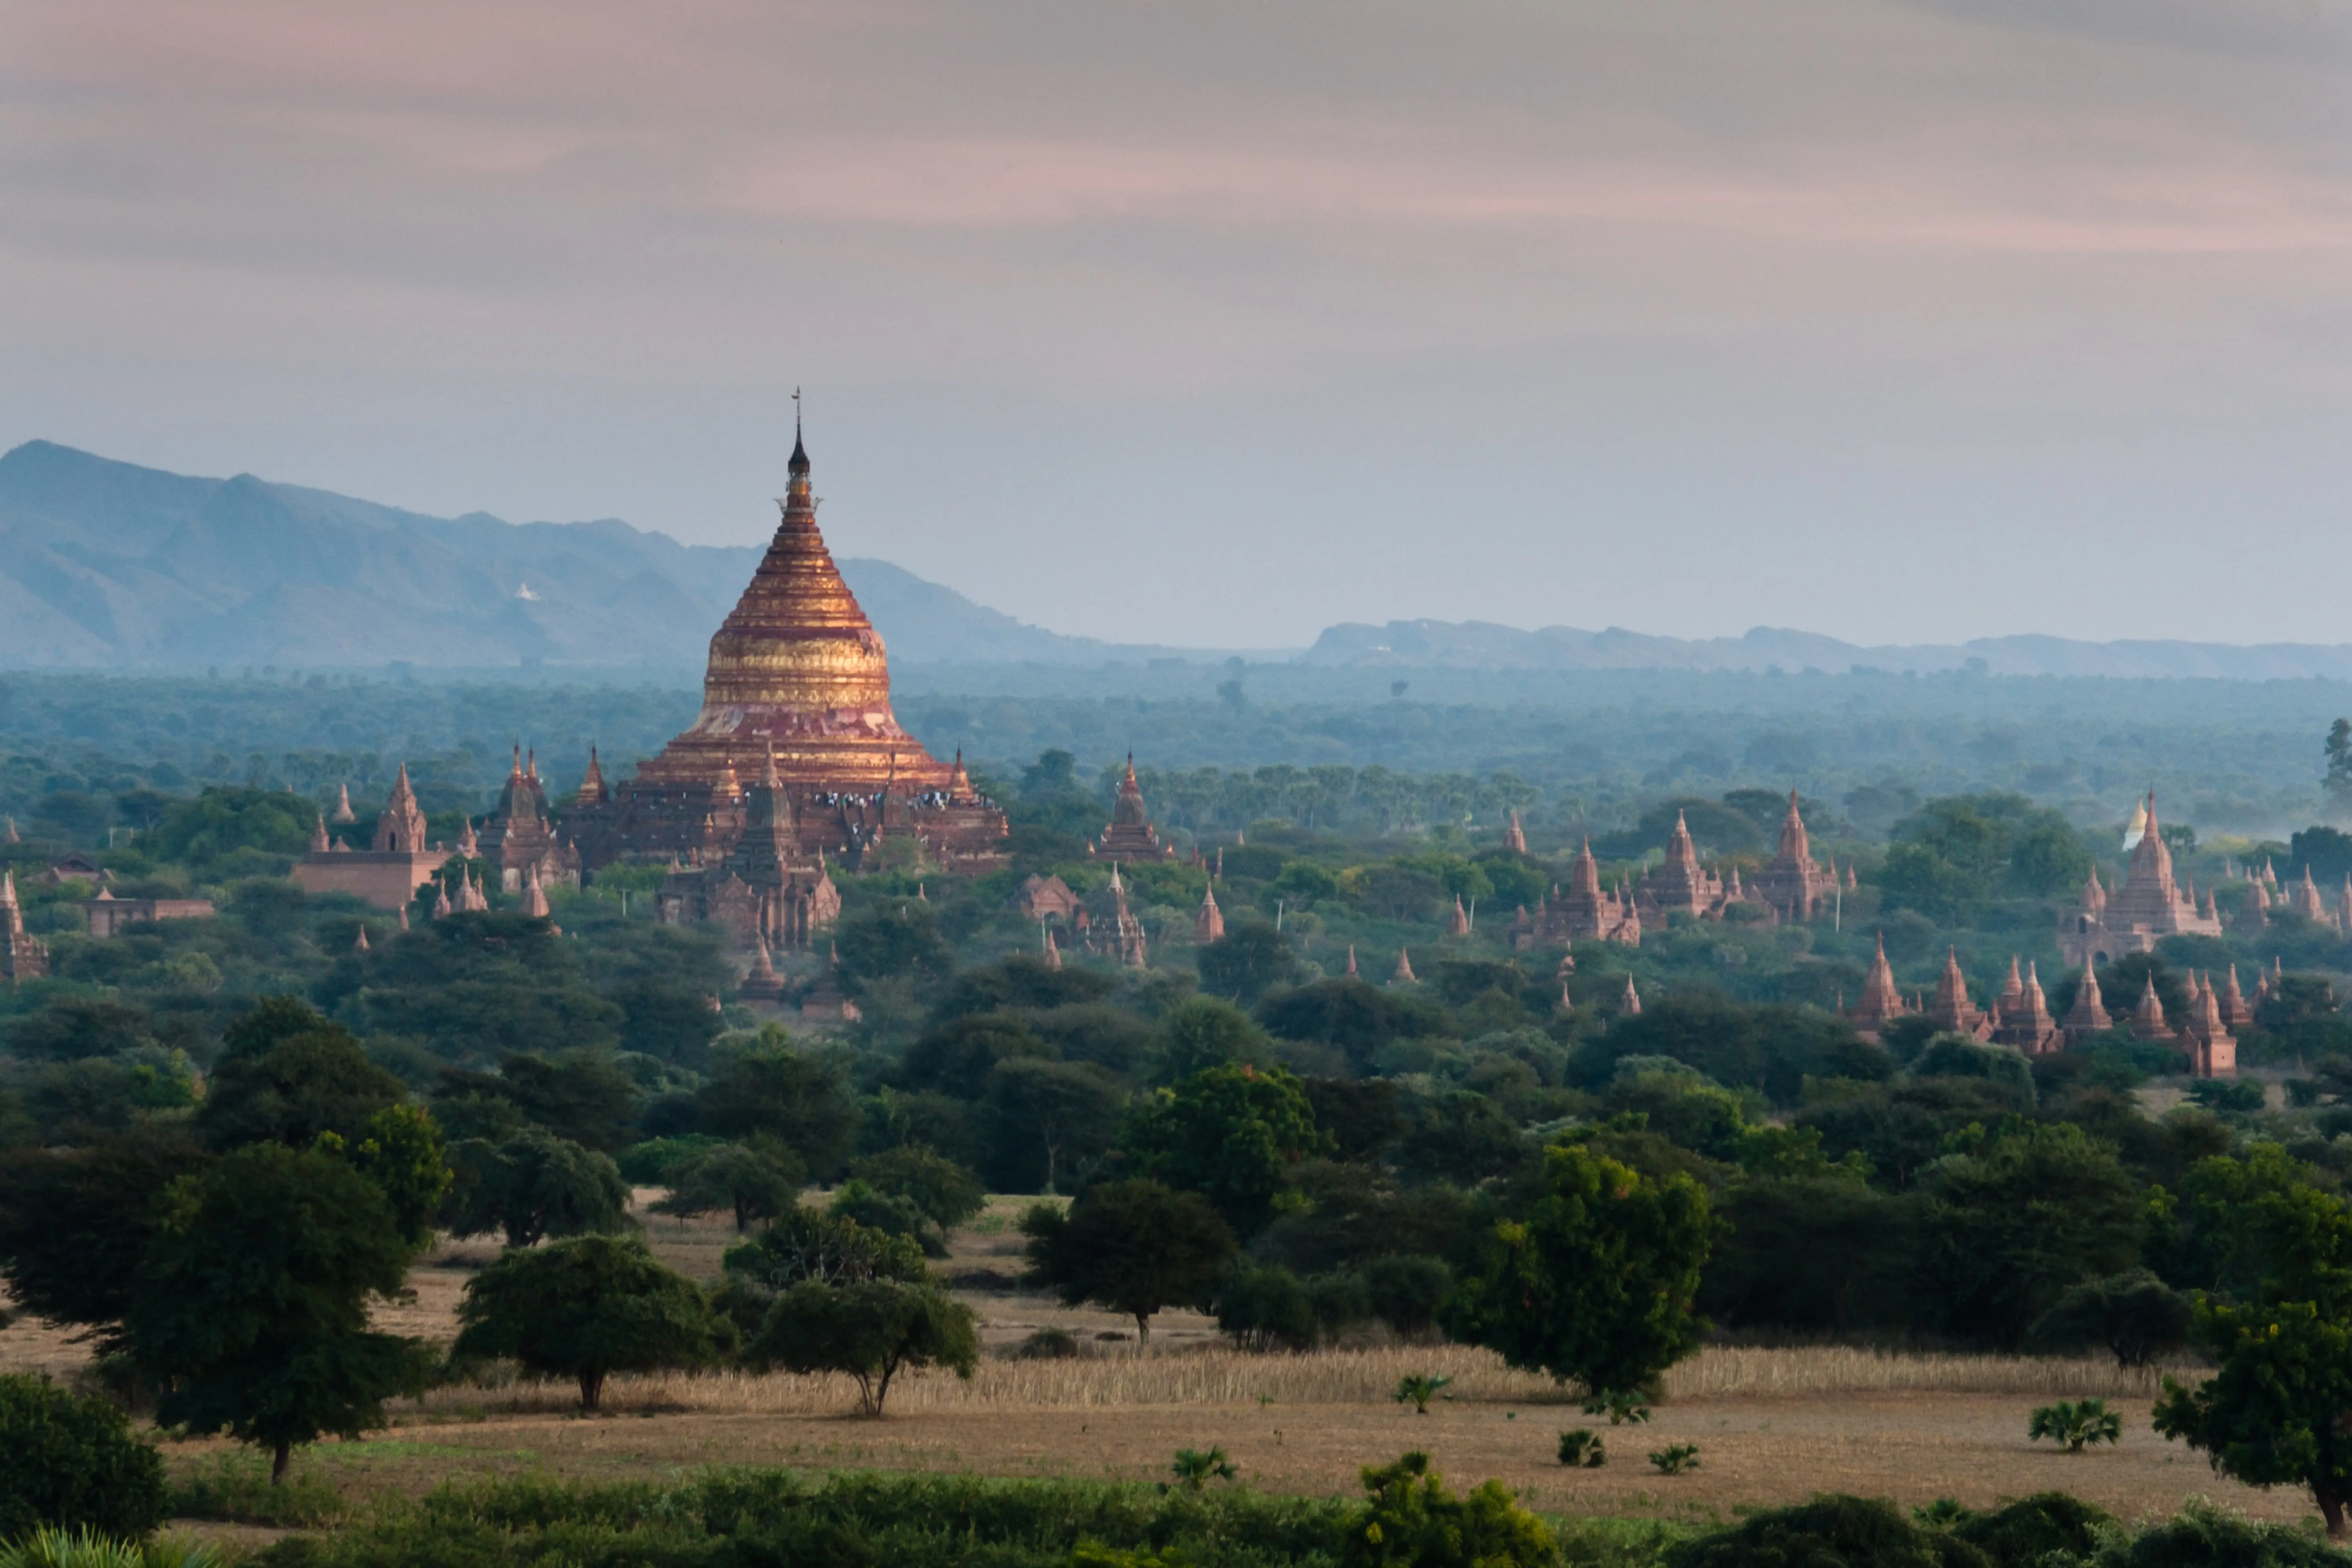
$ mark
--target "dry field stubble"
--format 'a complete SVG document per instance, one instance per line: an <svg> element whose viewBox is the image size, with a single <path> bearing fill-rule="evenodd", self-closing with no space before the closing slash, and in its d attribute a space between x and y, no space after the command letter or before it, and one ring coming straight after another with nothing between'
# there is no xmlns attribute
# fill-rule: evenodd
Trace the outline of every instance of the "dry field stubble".
<svg viewBox="0 0 2352 1568"><path fill-rule="evenodd" d="M320 1444L310 1460L352 1492L420 1491L446 1479L540 1468L595 1479L677 1478L707 1465L955 1469L996 1475L1161 1479L1175 1448L1223 1446L1255 1486L1317 1496L1353 1492L1359 1468L1420 1447L1458 1482L1496 1477L1547 1510L1727 1517L1735 1506L1799 1500L1819 1490L1847 1490L1916 1504L1948 1496L1974 1506L2059 1487L2131 1517L2171 1512L2190 1494L2212 1495L2263 1517L2299 1520L2311 1510L2299 1493L2257 1493L2216 1477L2198 1457L2153 1435L2147 1417L2158 1374L2122 1373L2109 1362L1951 1355L1883 1355L1848 1347L1711 1348L1672 1372L1652 1422L1611 1429L1544 1379L1512 1373L1488 1353L1461 1347L1378 1345L1300 1355L1245 1355L1225 1348L1199 1314L1166 1313L1146 1350L1134 1344L1132 1322L1013 1290L966 1291L991 1351L971 1382L929 1372L900 1379L881 1422L856 1420L845 1380L732 1374L614 1378L602 1416L583 1418L568 1384L443 1389L395 1410L394 1429L362 1444ZM383 1327L446 1342L465 1279L497 1249L485 1239L437 1248L412 1275L413 1298L381 1314ZM2024 1440L2030 1407L2055 1396L2105 1395L2126 1414L2126 1438L2119 1449L2072 1458ZM674 1267L712 1278L732 1226L646 1215L647 1241ZM1015 1273L1018 1250L1002 1203L957 1239L947 1274ZM21 1322L0 1333L0 1363L69 1372L79 1353L45 1326ZM1603 1469L1567 1470L1555 1461L1558 1431L1590 1425L1603 1432L1612 1458ZM1003 1351L1046 1324L1072 1330L1088 1353L1063 1361L1010 1361ZM1390 1399L1402 1375L1427 1371L1454 1378L1425 1418ZM1699 1447L1697 1470L1661 1477L1644 1457L1672 1442ZM206 1463L225 1444L171 1444L174 1467Z"/></svg>

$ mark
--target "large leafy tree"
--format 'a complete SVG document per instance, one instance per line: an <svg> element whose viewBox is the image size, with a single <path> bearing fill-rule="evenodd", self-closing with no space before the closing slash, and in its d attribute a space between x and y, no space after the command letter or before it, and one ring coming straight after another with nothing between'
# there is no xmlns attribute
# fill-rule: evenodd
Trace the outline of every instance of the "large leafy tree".
<svg viewBox="0 0 2352 1568"><path fill-rule="evenodd" d="M1641 1391L1698 1344L1694 1300L1716 1226L1704 1189L1687 1175L1651 1178L1578 1144L1548 1149L1543 1192L1521 1219L1497 1223L1484 1239L1444 1311L1444 1322L1456 1338L1495 1349L1513 1366L1580 1382L1592 1393Z"/></svg>
<svg viewBox="0 0 2352 1568"><path fill-rule="evenodd" d="M662 1265L635 1238L584 1235L529 1251L514 1250L467 1282L458 1314L462 1330L452 1350L457 1358L511 1358L534 1373L576 1379L584 1410L595 1411L610 1373L708 1365L730 1347L734 1331L694 1282Z"/></svg>
<svg viewBox="0 0 2352 1568"><path fill-rule="evenodd" d="M444 1068L439 1094L443 1098L469 1097L509 1106L518 1121L537 1125L568 1141L611 1153L630 1142L630 1121L636 1091L632 1079L606 1055L584 1050L553 1059L521 1052L504 1058L496 1075Z"/></svg>
<svg viewBox="0 0 2352 1568"><path fill-rule="evenodd" d="M225 1431L272 1451L272 1481L283 1479L291 1447L329 1433L350 1437L382 1422L384 1399L422 1387L428 1359L421 1343L370 1330L369 1302L401 1291L415 1252L381 1191L344 1161L327 1152L261 1143L236 1150L201 1173L182 1177L167 1192L164 1221L141 1268L126 1324L134 1365L159 1390L158 1419L199 1433Z"/></svg>
<svg viewBox="0 0 2352 1568"><path fill-rule="evenodd" d="M966 1167L924 1145L908 1143L856 1160L849 1167L850 1175L886 1194L908 1201L943 1231L954 1229L980 1213L985 1202L985 1190L978 1176Z"/></svg>
<svg viewBox="0 0 2352 1568"><path fill-rule="evenodd" d="M113 1331L131 1307L140 1267L166 1218L160 1198L175 1181L206 1167L214 1158L178 1125L140 1124L76 1148L16 1150L0 1157L0 1270L17 1306L52 1322L91 1329L110 1348L119 1337Z"/></svg>
<svg viewBox="0 0 2352 1568"><path fill-rule="evenodd" d="M2147 1222L2147 1195L2109 1145L2089 1138L2071 1123L2044 1127L2015 1121L1995 1131L1978 1151L1947 1157L1932 1173L1918 1262L1920 1298L1948 1331L2008 1347L2021 1345L2033 1323L2083 1280L2122 1273L2138 1261Z"/></svg>
<svg viewBox="0 0 2352 1568"><path fill-rule="evenodd" d="M223 1149L269 1141L297 1148L307 1147L326 1132L351 1141L376 1113L404 1102L407 1090L400 1079L369 1060L355 1037L296 999L275 996L265 1000L231 1025L208 1091L194 1121L198 1134L213 1146Z"/></svg>
<svg viewBox="0 0 2352 1568"><path fill-rule="evenodd" d="M1000 1190L1055 1192L1059 1182L1111 1147L1124 1097L1115 1079L1096 1064L1020 1058L1000 1062L990 1076L987 1102L994 1151L988 1167Z"/></svg>
<svg viewBox="0 0 2352 1568"><path fill-rule="evenodd" d="M532 1128L495 1145L481 1140L462 1141L450 1153L456 1179L441 1215L452 1235L462 1237L503 1230L509 1247L530 1247L543 1237L613 1232L627 1226L630 1191L611 1157Z"/></svg>
<svg viewBox="0 0 2352 1568"><path fill-rule="evenodd" d="M2219 1185L2233 1174L2242 1176L2242 1200L2231 1206L2231 1225L2247 1239L2239 1261L2262 1270L2251 1282L2240 1273L2238 1296L2200 1291L2196 1297L2193 1335L2217 1363L2217 1373L2191 1389L2169 1380L2154 1413L2157 1430L2207 1452L2216 1469L2255 1486L2300 1485L2310 1489L2334 1538L2347 1534L2347 1503L2352 1503L2352 1215L2342 1199L2307 1181L2281 1181L2276 1151L2269 1151L2267 1173L2223 1170L2241 1162L2215 1160L2200 1168Z"/></svg>
<svg viewBox="0 0 2352 1568"><path fill-rule="evenodd" d="M735 1140L761 1134L779 1139L799 1154L813 1173L830 1179L848 1152L857 1125L858 1111L837 1061L790 1047L778 1029L740 1047L723 1051L696 1104L703 1131Z"/></svg>
<svg viewBox="0 0 2352 1568"><path fill-rule="evenodd" d="M1239 1250L1231 1228L1202 1197L1150 1180L1136 1179L1089 1187L1066 1213L1047 1205L1036 1205L1024 1217L1028 1259L1034 1276L1071 1306L1091 1301L1136 1318L1139 1338L1148 1340L1150 1318L1170 1305L1205 1306Z"/></svg>
<svg viewBox="0 0 2352 1568"><path fill-rule="evenodd" d="M805 1167L790 1149L771 1140L754 1140L740 1143L719 1144L693 1157L675 1176L669 1193L654 1205L656 1212L673 1215L697 1215L724 1210L732 1213L739 1234L748 1231L753 1219L775 1217L794 1205L805 1179Z"/></svg>
<svg viewBox="0 0 2352 1568"><path fill-rule="evenodd" d="M1272 1219L1277 1196L1295 1186L1295 1168L1301 1160L1328 1152L1332 1143L1316 1126L1313 1110L1298 1079L1284 1068L1232 1064L1197 1071L1172 1090L1162 1090L1131 1112L1122 1143L1139 1173L1204 1196L1238 1233L1254 1236Z"/></svg>
<svg viewBox="0 0 2352 1568"><path fill-rule="evenodd" d="M1256 918L1237 919L1223 936L1200 949L1195 959L1204 992L1245 1005L1254 1004L1269 990L1292 984L1307 973L1302 962L1271 923Z"/></svg>
<svg viewBox="0 0 2352 1568"><path fill-rule="evenodd" d="M776 1365L796 1373L842 1372L851 1377L859 1389L861 1414L879 1418L893 1379L903 1370L934 1364L946 1366L968 1380L978 1363L978 1340L971 1310L929 1283L876 1279L836 1286L807 1279L778 1296L745 1352L753 1366Z"/></svg>

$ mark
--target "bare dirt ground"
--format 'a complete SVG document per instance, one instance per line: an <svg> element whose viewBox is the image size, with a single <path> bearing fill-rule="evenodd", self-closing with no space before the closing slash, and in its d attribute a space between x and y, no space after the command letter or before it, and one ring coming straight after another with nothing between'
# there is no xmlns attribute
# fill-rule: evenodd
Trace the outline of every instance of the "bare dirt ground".
<svg viewBox="0 0 2352 1568"><path fill-rule="evenodd" d="M579 1415L572 1390L555 1384L444 1389L395 1411L394 1428L358 1444L319 1444L304 1459L351 1494L422 1491L446 1480L536 1470L590 1479L680 1479L707 1465L953 1470L1007 1476L1162 1480L1176 1448L1223 1446L1253 1486L1307 1495L1353 1494L1360 1468L1421 1447L1459 1485L1496 1477L1547 1511L1713 1519L1834 1489L1921 1504L1945 1496L1976 1507L2054 1487L2132 1518L2166 1514L2201 1493L2260 1517L2297 1521L2312 1511L2302 1493L2253 1491L2213 1474L2200 1458L2149 1430L2154 1377L2121 1374L2111 1364L1973 1357L1882 1357L1847 1349L1708 1350L1670 1374L1666 1397L1647 1425L1608 1428L1542 1381L1510 1373L1481 1351L1374 1343L1306 1356L1244 1356L1221 1347L1207 1319L1183 1311L1155 1319L1150 1349L1136 1345L1132 1321L1002 1287L1020 1271L1015 1201L1002 1201L957 1238L941 1274L971 1280L997 1273L1001 1288L964 1289L990 1352L972 1383L925 1373L894 1386L883 1421L855 1419L850 1389L841 1380L730 1375L616 1378L600 1416ZM379 1314L384 1328L446 1342L465 1281L497 1248L483 1238L437 1248L412 1274L412 1297ZM2055 1395L2101 1394L2125 1415L2120 1447L2073 1457L2025 1440L2029 1410ZM673 1267L714 1279L732 1225L646 1215L647 1242ZM0 1332L0 1366L70 1375L87 1357L60 1332L22 1319ZM1089 1352L1076 1361L1011 1361L1003 1352L1047 1324L1079 1334ZM1603 1432L1611 1458L1605 1468L1566 1470L1555 1461L1559 1431L1589 1425ZM1424 1417L1388 1397L1405 1371L1449 1373L1455 1381ZM206 1440L165 1445L175 1470L215 1464L230 1445ZM1698 1446L1698 1468L1666 1478L1644 1456L1675 1442Z"/></svg>

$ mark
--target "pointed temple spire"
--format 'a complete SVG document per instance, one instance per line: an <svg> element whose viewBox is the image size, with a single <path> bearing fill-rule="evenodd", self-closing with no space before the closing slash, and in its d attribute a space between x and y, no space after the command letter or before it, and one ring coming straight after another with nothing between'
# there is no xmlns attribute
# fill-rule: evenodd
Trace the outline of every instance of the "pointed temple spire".
<svg viewBox="0 0 2352 1568"><path fill-rule="evenodd" d="M1518 810L1515 807L1509 811L1508 826L1505 834L1504 846L1510 852L1523 855L1527 853L1527 841Z"/></svg>
<svg viewBox="0 0 2352 1568"><path fill-rule="evenodd" d="M370 942L366 927L363 922L359 928L353 946L353 952L363 953L370 952Z"/></svg>
<svg viewBox="0 0 2352 1568"><path fill-rule="evenodd" d="M1044 962L1047 970L1058 972L1062 967L1061 952L1051 927L1045 929Z"/></svg>
<svg viewBox="0 0 2352 1568"><path fill-rule="evenodd" d="M349 785L347 782L339 786L339 800L332 820L339 825L353 823L356 819L350 799Z"/></svg>
<svg viewBox="0 0 2352 1568"><path fill-rule="evenodd" d="M1629 973L1626 978L1625 986L1621 1001L1621 1013L1625 1016L1638 1016L1642 1011L1642 1004L1633 975Z"/></svg>
<svg viewBox="0 0 2352 1568"><path fill-rule="evenodd" d="M2155 988L2152 973L2147 977L2142 994L2131 1015L2132 1032L2137 1039L2154 1042L2168 1041L2174 1037L2174 1032L2168 1026L2160 999Z"/></svg>
<svg viewBox="0 0 2352 1568"><path fill-rule="evenodd" d="M1409 962L1409 950L1401 946L1398 963L1391 978L1391 984L1417 984L1417 979Z"/></svg>
<svg viewBox="0 0 2352 1568"><path fill-rule="evenodd" d="M1205 945L1222 939L1225 932L1224 922L1212 886L1204 889L1204 898L1195 919L1194 936L1196 943Z"/></svg>
<svg viewBox="0 0 2352 1568"><path fill-rule="evenodd" d="M1359 972L1355 945L1350 943L1348 949L1347 963L1344 973L1348 977L1359 977Z"/></svg>
<svg viewBox="0 0 2352 1568"><path fill-rule="evenodd" d="M320 813L310 839L310 851L313 854L323 854L329 851L331 843L324 814Z"/></svg>
<svg viewBox="0 0 2352 1568"><path fill-rule="evenodd" d="M1867 976L1863 994L1851 1016L1862 1033L1874 1038L1886 1023L1908 1011L1897 988L1885 950L1882 931L1878 939L1874 957Z"/></svg>
<svg viewBox="0 0 2352 1568"><path fill-rule="evenodd" d="M600 804L608 797L608 792L601 768L597 747L592 743L586 773L578 794L578 804L583 806Z"/></svg>
<svg viewBox="0 0 2352 1568"><path fill-rule="evenodd" d="M2074 988L2074 1005L2065 1010L2065 1031L2070 1039L2080 1039L2087 1035L2101 1035L2115 1026L2115 1021L2108 1017L2105 1000L2098 993L2098 972L2084 958L2081 984Z"/></svg>

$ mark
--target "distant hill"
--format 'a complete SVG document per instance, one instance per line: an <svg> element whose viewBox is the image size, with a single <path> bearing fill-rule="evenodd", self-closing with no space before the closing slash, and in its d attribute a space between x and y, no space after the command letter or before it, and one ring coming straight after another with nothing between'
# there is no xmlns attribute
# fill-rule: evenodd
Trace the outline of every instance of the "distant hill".
<svg viewBox="0 0 2352 1568"><path fill-rule="evenodd" d="M482 512L445 520L257 478L194 479L119 462L37 440L0 456L0 666L162 668L276 665L294 668L592 666L698 673L710 635L734 604L760 558L758 548L689 546L617 521L515 525ZM1213 653L1108 644L1034 628L886 562L844 559L838 564L897 659L911 662L1031 662L1065 665Z"/></svg>
<svg viewBox="0 0 2352 1568"><path fill-rule="evenodd" d="M2352 646L2280 644L2245 646L2157 640L2092 643L2036 635L1979 639L1962 644L1864 647L1800 631L1758 627L1737 638L1687 639L1649 636L1618 628L1592 632L1562 626L1528 631L1487 623L1417 620L1329 626L1302 658L1305 663L1329 668L1435 668L1544 670L1654 669L1846 673L1856 668L1924 673L1979 667L1990 674L2160 679L2352 679Z"/></svg>
<svg viewBox="0 0 2352 1568"><path fill-rule="evenodd" d="M761 554L756 548L689 546L618 521L513 524L482 512L441 519L246 475L226 479L183 477L34 440L0 456L0 667L176 670L257 667L366 669L397 662L476 670L519 667L629 668L684 681L700 674L709 636L734 604ZM2352 647L2290 644L2243 647L2166 640L2095 643L2016 636L1953 645L1864 647L1803 632L1758 627L1742 637L1694 640L1555 626L1528 631L1487 623L1418 620L1330 626L1305 654L1244 650L1244 658L1334 668L1584 669L1918 671L1981 668L1992 674L2242 679L2352 679ZM1033 627L885 561L841 559L840 569L901 665L1044 665L1077 672L1108 663L1219 661L1231 650L1107 643Z"/></svg>

